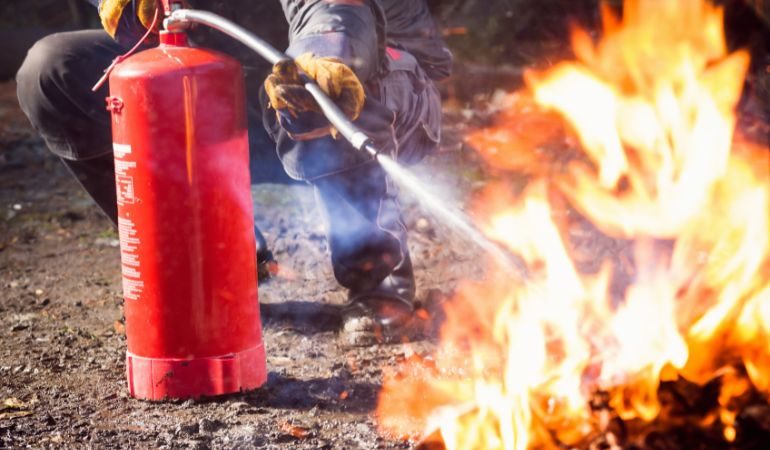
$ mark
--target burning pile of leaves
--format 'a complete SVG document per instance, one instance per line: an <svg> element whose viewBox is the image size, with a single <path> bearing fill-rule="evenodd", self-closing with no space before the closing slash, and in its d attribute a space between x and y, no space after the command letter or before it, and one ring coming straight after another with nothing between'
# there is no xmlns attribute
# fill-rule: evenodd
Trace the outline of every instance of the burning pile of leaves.
<svg viewBox="0 0 770 450"><path fill-rule="evenodd" d="M674 449L719 448L767 448L770 425L770 151L736 133L736 109L749 63L747 52L728 53L724 38L722 10L703 0L627 0L622 19L604 10L604 35L599 43L580 30L573 34L574 61L561 63L544 72L527 74L527 91L509 95L509 108L498 115L495 124L468 137L501 176L478 197L474 215L489 235L526 263L528 273L523 278L491 264L483 283L466 283L448 305L437 351L429 356L412 356L386 377L377 410L382 433L421 441L424 448L470 449L629 448ZM529 182L523 189L506 183L506 173L529 173Z"/></svg>

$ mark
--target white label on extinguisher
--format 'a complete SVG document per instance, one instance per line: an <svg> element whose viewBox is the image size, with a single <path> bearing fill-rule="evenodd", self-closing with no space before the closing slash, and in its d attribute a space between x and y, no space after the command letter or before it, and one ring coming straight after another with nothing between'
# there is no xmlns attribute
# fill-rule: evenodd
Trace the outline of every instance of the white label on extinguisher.
<svg viewBox="0 0 770 450"><path fill-rule="evenodd" d="M126 155L131 153L131 146L127 144L123 144L113 143L114 156L119 159L123 159Z"/></svg>
<svg viewBox="0 0 770 450"><path fill-rule="evenodd" d="M122 281L125 300L139 300L144 288L144 283L141 277L139 256L137 251L140 244L135 224L130 218L123 216L118 216L118 227L121 253L122 271ZM131 154L131 146L123 144L113 144L115 160L116 186L118 204L122 206L135 203L136 199L133 180L136 162L123 160L127 155Z"/></svg>
<svg viewBox="0 0 770 450"><path fill-rule="evenodd" d="M121 144L113 143L113 147L115 159L116 189L118 205L135 204L136 200L133 171L136 167L136 162L132 161L125 161L124 158L132 152L131 146L126 144Z"/></svg>
<svg viewBox="0 0 770 450"><path fill-rule="evenodd" d="M125 300L138 300L144 288L144 283L141 279L140 264L137 251L140 241L137 236L137 232L133 221L119 216L118 221L118 227L120 242L122 269L122 281Z"/></svg>

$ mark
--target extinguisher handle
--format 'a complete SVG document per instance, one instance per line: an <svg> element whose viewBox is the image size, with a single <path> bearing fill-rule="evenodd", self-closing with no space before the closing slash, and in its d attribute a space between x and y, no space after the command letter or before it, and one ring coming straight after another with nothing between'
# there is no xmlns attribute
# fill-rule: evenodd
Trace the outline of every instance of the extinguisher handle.
<svg viewBox="0 0 770 450"><path fill-rule="evenodd" d="M159 0L165 14L166 15L170 14L174 10L181 8L183 4L181 0Z"/></svg>
<svg viewBox="0 0 770 450"><path fill-rule="evenodd" d="M209 12L187 9L179 9L171 12L170 16L165 19L164 26L170 32L184 31L191 23L198 23L211 27L237 40L253 50L273 65L281 61L291 60L291 58L273 47L267 42L234 23L220 16ZM319 105L323 113L329 121L350 144L356 149L367 152L375 157L379 154L369 137L356 126L347 116L324 92L314 81L308 81L304 86Z"/></svg>

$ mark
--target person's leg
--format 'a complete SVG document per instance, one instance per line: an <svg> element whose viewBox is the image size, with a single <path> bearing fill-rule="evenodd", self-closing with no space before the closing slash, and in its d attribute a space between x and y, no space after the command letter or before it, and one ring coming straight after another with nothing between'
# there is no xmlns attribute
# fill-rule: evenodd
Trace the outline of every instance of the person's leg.
<svg viewBox="0 0 770 450"><path fill-rule="evenodd" d="M62 162L66 165L69 170L113 224L117 227L117 200L115 184L114 157L111 153L84 160L74 160L61 158Z"/></svg>
<svg viewBox="0 0 770 450"><path fill-rule="evenodd" d="M106 85L93 93L91 89L114 58L124 51L106 32L99 30L90 30L54 34L41 39L30 50L17 75L17 93L20 105L34 127L41 135L52 152L59 156L98 205L112 221L116 223L116 202L110 116L104 105L108 90Z"/></svg>
<svg viewBox="0 0 770 450"><path fill-rule="evenodd" d="M318 178L312 181L315 190L317 202L327 225L327 237L329 244L333 269L336 279L349 290L349 298L351 302L365 301L374 296L385 296L402 302L411 308L414 295L414 283L407 245L407 230L402 220L395 190L381 168L373 161L343 172ZM390 278L398 269L402 269L398 282Z"/></svg>
<svg viewBox="0 0 770 450"><path fill-rule="evenodd" d="M386 175L381 167L367 155L355 149L341 137L328 136L321 138L303 141L294 141L275 122L275 112L268 110L265 117L268 125L276 139L278 153L286 171L292 178L305 181L314 186L318 203L326 219L328 236L335 276L341 285L352 291L375 288L404 258L405 230L401 223L393 193ZM397 145L391 131L395 115L371 96L356 123L374 137L379 147L386 152L392 152Z"/></svg>
<svg viewBox="0 0 770 450"><path fill-rule="evenodd" d="M279 155L288 174L294 178L307 181L315 187L318 203L326 218L328 238L335 276L341 285L349 289L350 310L372 316L383 327L398 325L411 316L415 287L406 239L406 228L402 221L394 187L382 168L367 155L353 148L342 138L327 137L305 141L294 141L276 124L274 111L267 109L265 117L267 127L276 140ZM404 53L400 60L409 64L403 65L393 64L393 70L383 78L367 84L367 98L363 111L356 124L374 140L379 150L405 162L415 162L438 145L440 118L440 99L435 87L419 68L412 56Z"/></svg>
<svg viewBox="0 0 770 450"><path fill-rule="evenodd" d="M348 304L343 311L343 329L350 344L367 345L376 341L399 337L402 327L411 319L416 288L407 242L407 229L401 218L400 208L395 190L379 166L373 162L347 172L320 178L314 182L317 201L327 224L328 238L334 274L340 284L348 288Z"/></svg>
<svg viewBox="0 0 770 450"><path fill-rule="evenodd" d="M395 190L381 167L376 162L370 160L339 171L322 175L308 180L314 187L317 203L325 222L333 272L338 282L348 290L348 303L343 310L343 330L349 343L356 345L368 345L377 341L398 337L403 327L412 318L415 293L415 282L407 244L407 230L402 220ZM358 152L342 141L326 138L306 142L308 150L319 156L326 154L327 160L333 160L335 154ZM303 170L312 170L313 166L304 161Z"/></svg>

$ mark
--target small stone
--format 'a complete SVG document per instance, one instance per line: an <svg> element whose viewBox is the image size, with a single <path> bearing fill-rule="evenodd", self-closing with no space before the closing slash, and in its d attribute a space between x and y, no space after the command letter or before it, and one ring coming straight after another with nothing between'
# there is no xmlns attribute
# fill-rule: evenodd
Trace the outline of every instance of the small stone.
<svg viewBox="0 0 770 450"><path fill-rule="evenodd" d="M208 444L204 441L191 441L190 444L190 448L196 450L207 450L210 448Z"/></svg>
<svg viewBox="0 0 770 450"><path fill-rule="evenodd" d="M199 423L195 422L190 423L178 425L176 429L176 434L180 434L180 433L189 435L193 434L197 434L200 430Z"/></svg>
<svg viewBox="0 0 770 450"><path fill-rule="evenodd" d="M125 326L120 320L116 320L115 322L114 320L113 326L114 332L118 334L119 335L125 335L126 331Z"/></svg>
<svg viewBox="0 0 770 450"><path fill-rule="evenodd" d="M204 433L214 433L222 427L221 421L204 418L199 420L198 424L199 426L199 432Z"/></svg>
<svg viewBox="0 0 770 450"><path fill-rule="evenodd" d="M41 297L44 293L45 292L41 289L37 289L35 290L35 294L37 297Z"/></svg>
<svg viewBox="0 0 770 450"><path fill-rule="evenodd" d="M11 331L14 332L21 331L27 329L29 326L29 324L23 323L17 323L11 327Z"/></svg>
<svg viewBox="0 0 770 450"><path fill-rule="evenodd" d="M240 402L234 402L229 405L229 409L240 412L242 412L249 409L250 405L246 402L238 401Z"/></svg>
<svg viewBox="0 0 770 450"><path fill-rule="evenodd" d="M421 218L416 221L415 225L415 229L420 232L424 232L430 230L431 226L429 221L425 218Z"/></svg>
<svg viewBox="0 0 770 450"><path fill-rule="evenodd" d="M119 247L120 243L118 239L110 238L105 238L102 237L95 239L94 243L96 246L107 247Z"/></svg>
<svg viewBox="0 0 770 450"><path fill-rule="evenodd" d="M169 433L165 432L159 434L156 440L157 445L162 448L170 443L174 440L173 436Z"/></svg>
<svg viewBox="0 0 770 450"><path fill-rule="evenodd" d="M292 424L288 422L282 422L279 426L280 430L287 435L291 436L296 439L305 439L309 437L312 431L306 427Z"/></svg>

